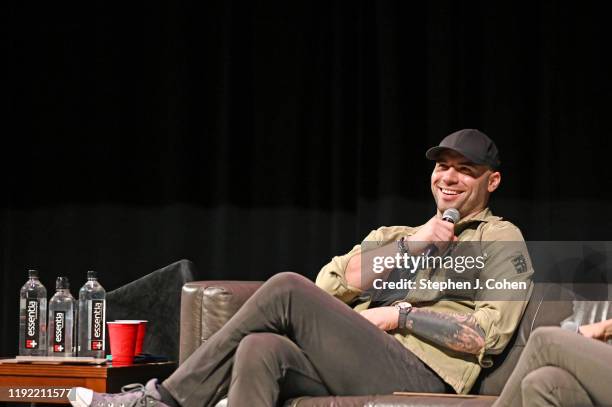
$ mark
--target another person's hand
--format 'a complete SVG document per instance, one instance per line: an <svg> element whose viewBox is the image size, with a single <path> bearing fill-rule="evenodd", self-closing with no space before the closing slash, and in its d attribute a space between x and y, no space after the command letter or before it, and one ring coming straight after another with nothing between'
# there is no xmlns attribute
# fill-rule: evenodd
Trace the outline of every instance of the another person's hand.
<svg viewBox="0 0 612 407"><path fill-rule="evenodd" d="M433 243L437 248L439 252L443 252L451 241L455 241L458 239L454 234L454 224L443 220L435 216L422 226L418 232L406 239L407 241L408 249L412 255L419 255L424 252L429 245Z"/></svg>
<svg viewBox="0 0 612 407"><path fill-rule="evenodd" d="M393 306L386 306L384 307L378 307L364 310L360 312L360 314L383 331L387 331L395 329L398 327L399 316L399 312L397 308Z"/></svg>
<svg viewBox="0 0 612 407"><path fill-rule="evenodd" d="M601 321L596 323L585 325L580 326L579 330L582 335L586 337L603 341L607 341L608 339L612 339L612 319Z"/></svg>
<svg viewBox="0 0 612 407"><path fill-rule="evenodd" d="M604 340L607 341L611 339L612 339L612 319L610 319L605 321L604 320L605 325L604 332Z"/></svg>

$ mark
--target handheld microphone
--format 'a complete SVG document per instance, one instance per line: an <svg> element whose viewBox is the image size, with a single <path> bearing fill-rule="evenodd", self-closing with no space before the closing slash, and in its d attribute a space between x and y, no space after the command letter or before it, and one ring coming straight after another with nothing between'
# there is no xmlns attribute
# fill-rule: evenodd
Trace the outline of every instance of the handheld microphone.
<svg viewBox="0 0 612 407"><path fill-rule="evenodd" d="M450 208L445 210L442 216L442 220L455 224L460 220L460 214L458 210L454 208ZM438 249L435 244L430 244L426 249L423 254L426 257L434 255Z"/></svg>
<svg viewBox="0 0 612 407"><path fill-rule="evenodd" d="M442 216L442 219L446 221L454 224L458 222L460 219L460 214L458 210L454 208L450 208L446 210L445 210Z"/></svg>

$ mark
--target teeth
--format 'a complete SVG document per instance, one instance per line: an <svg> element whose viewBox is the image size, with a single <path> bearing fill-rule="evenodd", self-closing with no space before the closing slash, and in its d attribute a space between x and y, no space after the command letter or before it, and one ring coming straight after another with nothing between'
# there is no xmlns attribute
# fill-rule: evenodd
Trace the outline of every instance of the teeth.
<svg viewBox="0 0 612 407"><path fill-rule="evenodd" d="M449 195L456 195L460 193L457 191L450 190L442 188L441 187L442 192Z"/></svg>

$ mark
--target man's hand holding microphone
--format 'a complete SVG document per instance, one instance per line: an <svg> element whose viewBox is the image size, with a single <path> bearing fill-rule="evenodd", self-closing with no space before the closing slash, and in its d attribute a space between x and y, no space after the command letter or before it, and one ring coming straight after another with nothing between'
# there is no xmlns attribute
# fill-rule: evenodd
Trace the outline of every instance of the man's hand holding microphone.
<svg viewBox="0 0 612 407"><path fill-rule="evenodd" d="M413 235L406 239L406 244L411 255L418 255L422 254L428 256L438 253L442 253L446 250L450 243L459 240L454 234L454 224L459 221L460 217L459 213L454 207L446 210L441 218L434 216Z"/></svg>

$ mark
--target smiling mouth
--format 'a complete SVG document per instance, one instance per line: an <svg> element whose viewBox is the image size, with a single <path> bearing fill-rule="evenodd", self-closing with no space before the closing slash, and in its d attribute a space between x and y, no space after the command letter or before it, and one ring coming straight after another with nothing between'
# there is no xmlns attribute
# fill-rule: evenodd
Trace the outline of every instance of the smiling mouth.
<svg viewBox="0 0 612 407"><path fill-rule="evenodd" d="M464 191L458 191L440 187L437 188L445 195L450 196L455 196L459 195Z"/></svg>

